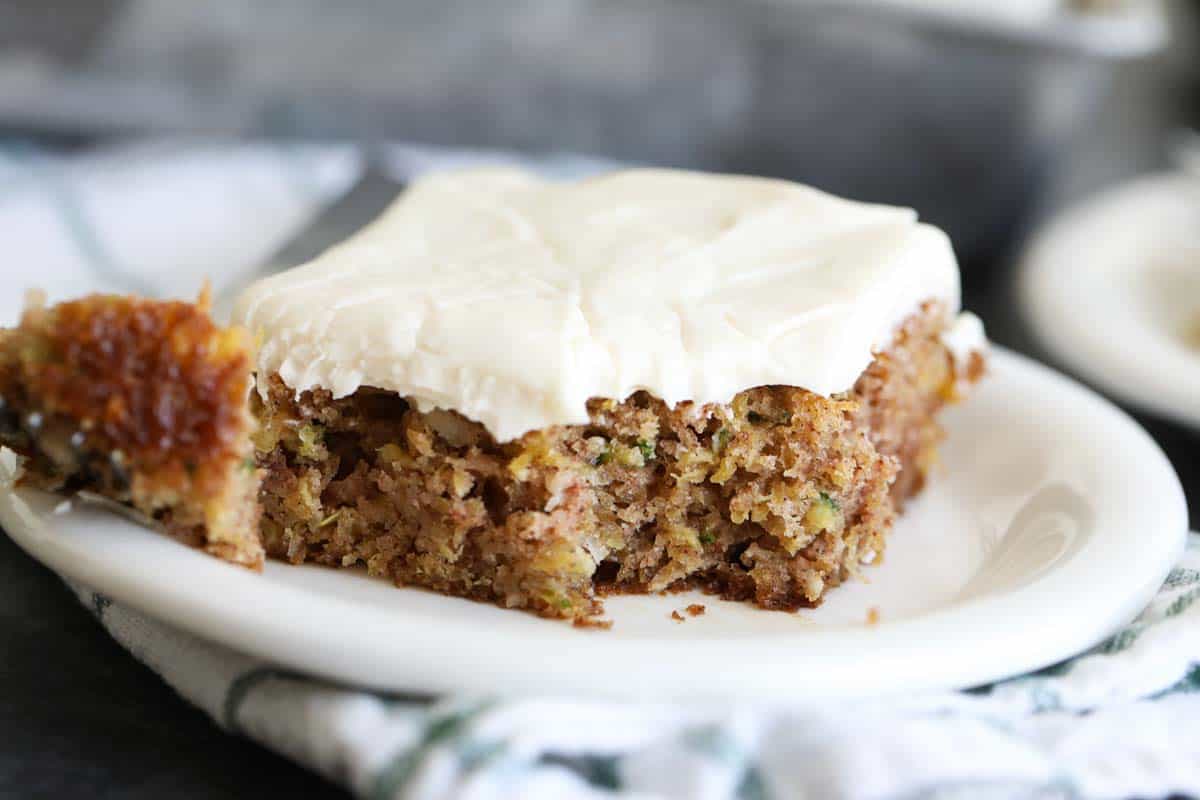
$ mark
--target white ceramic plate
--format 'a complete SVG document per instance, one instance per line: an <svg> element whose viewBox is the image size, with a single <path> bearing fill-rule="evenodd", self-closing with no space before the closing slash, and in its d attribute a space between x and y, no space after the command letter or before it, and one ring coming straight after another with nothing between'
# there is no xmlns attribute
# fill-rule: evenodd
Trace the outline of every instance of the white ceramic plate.
<svg viewBox="0 0 1200 800"><path fill-rule="evenodd" d="M795 701L978 684L1047 665L1090 646L1141 610L1182 550L1186 528L1185 504L1177 478L1157 446L1134 422L1092 392L1019 356L997 351L991 373L971 401L949 412L943 472L900 520L883 564L867 570L868 581L842 586L820 609L795 613L770 612L692 595L613 598L607 604L615 625L608 631L576 629L567 624L413 589L398 589L358 573L271 563L261 576L220 562L104 511L75 504L64 510L57 498L28 490L0 490L0 523L23 548L53 569L203 637L310 672L383 689L445 691L557 690L644 697L747 696ZM693 601L705 604L708 613L676 623L669 614Z"/></svg>
<svg viewBox="0 0 1200 800"><path fill-rule="evenodd" d="M1144 177L1105 194L1052 220L1031 242L1020 271L1020 294L1024 311L1039 340L1056 360L1118 399L1200 429L1200 176L1172 173Z"/></svg>

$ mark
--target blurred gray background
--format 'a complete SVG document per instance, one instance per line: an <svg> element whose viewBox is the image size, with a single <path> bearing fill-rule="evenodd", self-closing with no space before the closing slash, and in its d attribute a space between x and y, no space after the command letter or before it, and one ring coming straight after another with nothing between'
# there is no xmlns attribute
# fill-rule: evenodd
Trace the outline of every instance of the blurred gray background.
<svg viewBox="0 0 1200 800"><path fill-rule="evenodd" d="M1116 2L1064 5L1058 14L1019 19L1022 0L1010 2L1009 23L898 10L887 3L796 0L546 0L413 2L290 0L7 0L0 5L0 131L86 142L120 135L164 134L411 140L430 143L578 152L660 164L782 175L861 199L908 204L950 231L965 258L991 254L1013 240L1039 205L1162 161L1164 135L1195 112L1195 3Z"/></svg>

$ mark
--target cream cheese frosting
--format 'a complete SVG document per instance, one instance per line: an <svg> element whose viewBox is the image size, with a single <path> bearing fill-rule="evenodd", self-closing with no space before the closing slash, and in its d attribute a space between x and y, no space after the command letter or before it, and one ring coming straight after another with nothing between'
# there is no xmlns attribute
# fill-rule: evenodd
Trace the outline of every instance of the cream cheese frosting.
<svg viewBox="0 0 1200 800"><path fill-rule="evenodd" d="M379 220L311 262L257 282L241 294L233 317L260 335L259 375L276 373L297 392L322 386L341 398L366 385L394 391L413 399L421 409L448 408L483 423L501 442L549 425L586 423L589 397L623 398L642 388L674 405L682 401L725 403L741 390L770 383L798 386L827 396L850 388L878 351L889 344L899 323L927 300L940 301L959 350L983 334L974 324L951 326L960 304L957 263L947 237L906 209L853 202L783 180L653 169L630 170L573 182L549 182L517 169L498 168L432 175L415 183Z"/></svg>

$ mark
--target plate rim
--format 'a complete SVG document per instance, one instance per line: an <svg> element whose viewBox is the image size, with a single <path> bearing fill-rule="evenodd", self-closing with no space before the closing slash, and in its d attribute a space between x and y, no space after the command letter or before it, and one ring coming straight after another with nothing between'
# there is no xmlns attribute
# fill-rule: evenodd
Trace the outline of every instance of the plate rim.
<svg viewBox="0 0 1200 800"><path fill-rule="evenodd" d="M775 661L786 647L804 644L806 660L838 669L817 692L824 699L975 686L1035 670L1087 649L1142 611L1184 549L1188 529L1186 503L1177 476L1156 442L1125 413L1089 389L1023 356L995 347L992 356L993 372L1009 372L1053 387L1085 414L1106 418L1105 432L1125 447L1138 449L1138 476L1157 485L1163 500L1145 511L1151 520L1139 541L1145 571L1121 593L1105 592L1102 598L1055 595L1067 577L1096 572L1096 565L1076 557L1014 590L867 627L808 630L784 636L725 639L682 634L672 639L610 638L591 630L563 637L564 622L533 627L519 643L500 631L478 630L468 642L423 617L392 617L331 594L319 602L321 618L335 621L340 613L356 613L356 633L322 637L321 646L304 646L304 626L287 616L312 593L264 579L148 532L139 547L196 560L188 569L204 579L202 585L166 586L143 580L129 564L114 570L91 548L72 547L42 518L33 518L19 491L0 490L0 524L21 548L49 568L200 638L338 682L387 691L535 693L581 693L604 697L664 700L736 698L752 700L812 701L815 693L796 692L796 672ZM1062 626L1014 626L1015 616L1066 604L1081 622L1064 635ZM560 658L576 671L534 669L524 662L521 644L554 646ZM914 636L932 646L966 650L935 664L908 657ZM715 687L702 670L679 672L678 663L709 664L715 659L734 674ZM860 658L866 651L891 666L895 687L879 688L879 662ZM236 592L247 586L256 604L253 619L239 614ZM392 671L383 678L369 665L380 656ZM984 663L972 646L1007 655ZM1103 555L1113 542L1093 536L1092 549ZM611 675L614 664L632 664L638 668ZM737 663L729 666L726 649L739 648ZM1109 554L1108 565L1125 563Z"/></svg>

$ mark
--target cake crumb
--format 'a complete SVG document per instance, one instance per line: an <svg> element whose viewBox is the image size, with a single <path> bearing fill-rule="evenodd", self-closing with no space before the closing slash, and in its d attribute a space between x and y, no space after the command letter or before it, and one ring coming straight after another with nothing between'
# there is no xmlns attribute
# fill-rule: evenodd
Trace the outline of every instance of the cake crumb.
<svg viewBox="0 0 1200 800"><path fill-rule="evenodd" d="M685 621L685 617L677 610L673 610L671 614L671 618L677 622L681 622Z"/></svg>
<svg viewBox="0 0 1200 800"><path fill-rule="evenodd" d="M880 612L878 607L873 606L868 609L866 616L866 624L870 626L877 625L880 620Z"/></svg>
<svg viewBox="0 0 1200 800"><path fill-rule="evenodd" d="M706 611L706 607L702 604L691 604L687 606L686 610L689 615L693 617L697 617L703 615Z"/></svg>

